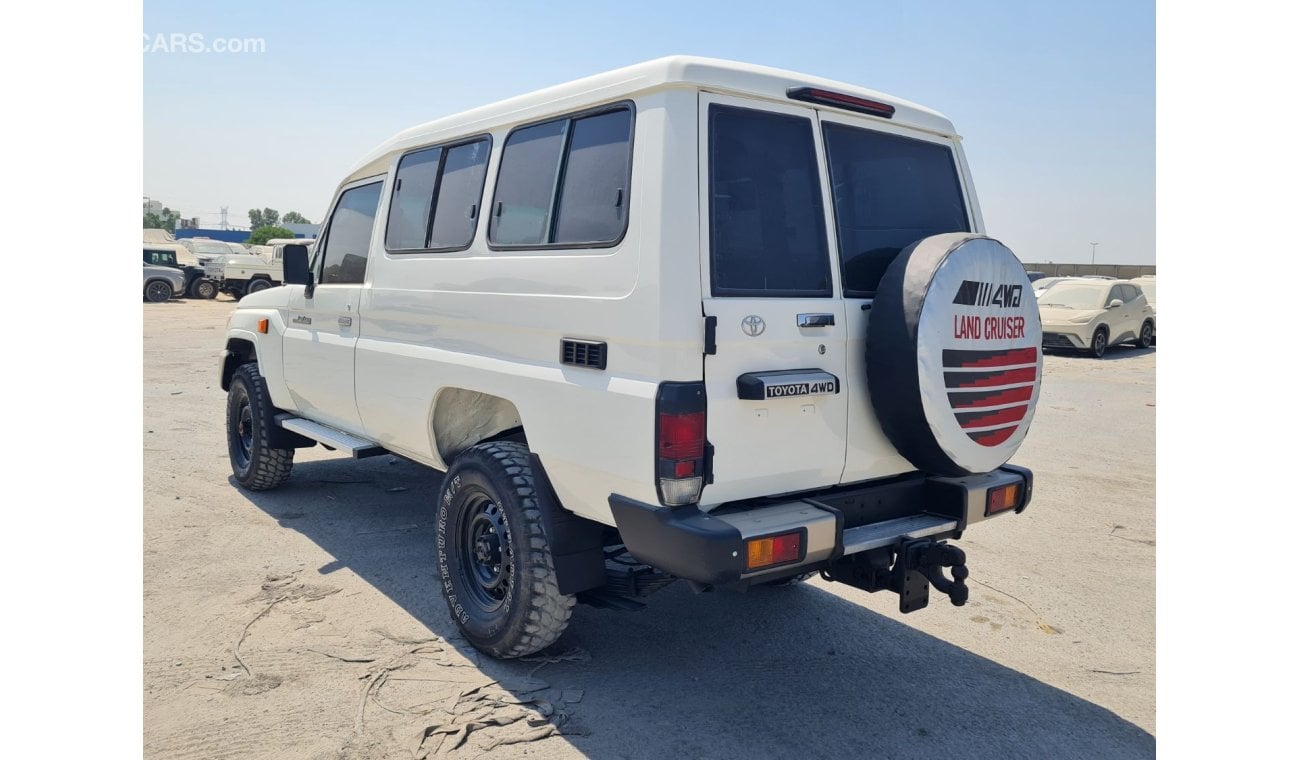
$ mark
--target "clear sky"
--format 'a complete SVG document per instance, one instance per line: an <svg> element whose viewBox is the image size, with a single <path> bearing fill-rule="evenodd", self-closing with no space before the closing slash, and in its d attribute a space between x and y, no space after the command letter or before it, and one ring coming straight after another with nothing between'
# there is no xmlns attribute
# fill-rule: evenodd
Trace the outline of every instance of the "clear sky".
<svg viewBox="0 0 1300 760"><path fill-rule="evenodd" d="M296 210L319 222L337 182L367 150L401 129L464 109L662 55L686 53L774 66L858 84L929 106L949 116L963 136L988 230L1028 261L1089 262L1095 240L1097 263L1155 263L1155 11L1153 3L1096 1L1087 3L915 1L681 2L450 1L349 3L328 1L165 3L145 2L145 48L152 47L157 35L202 34L206 43L219 39L264 39L264 53L144 52L144 193L211 227L227 205L231 224L246 225L248 207Z"/></svg>

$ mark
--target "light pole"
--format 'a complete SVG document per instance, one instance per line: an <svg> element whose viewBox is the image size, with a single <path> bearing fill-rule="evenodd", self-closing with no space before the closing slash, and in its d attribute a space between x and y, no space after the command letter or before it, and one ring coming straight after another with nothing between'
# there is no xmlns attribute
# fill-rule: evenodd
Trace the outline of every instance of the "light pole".
<svg viewBox="0 0 1300 760"><path fill-rule="evenodd" d="M1090 244L1092 247L1092 257L1091 264L1095 266L1095 258L1096 248L1098 244L1097 242L1091 242Z"/></svg>

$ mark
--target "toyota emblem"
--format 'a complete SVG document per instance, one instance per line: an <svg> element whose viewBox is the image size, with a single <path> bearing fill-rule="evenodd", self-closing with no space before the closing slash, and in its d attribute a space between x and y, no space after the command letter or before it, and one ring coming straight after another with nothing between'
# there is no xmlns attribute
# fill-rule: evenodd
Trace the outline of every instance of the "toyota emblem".
<svg viewBox="0 0 1300 760"><path fill-rule="evenodd" d="M742 319L741 327L743 332L748 336L755 337L762 334L765 329L765 322L760 316L754 315L748 315Z"/></svg>

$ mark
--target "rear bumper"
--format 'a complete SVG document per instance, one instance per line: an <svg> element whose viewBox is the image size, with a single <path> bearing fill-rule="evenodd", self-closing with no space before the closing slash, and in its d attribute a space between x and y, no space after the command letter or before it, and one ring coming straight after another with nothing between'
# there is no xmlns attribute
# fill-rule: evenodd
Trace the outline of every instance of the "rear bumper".
<svg viewBox="0 0 1300 760"><path fill-rule="evenodd" d="M608 499L625 547L639 560L677 577L715 586L770 579L821 569L845 555L901 545L905 540L927 537L938 539L958 536L968 525L985 520L988 490L1013 483L1022 483L1022 495L1016 507L1000 514L1024 512L1032 497L1033 472L1013 465L1005 465L991 473L955 478L930 477L920 473L857 486L801 494L757 505L719 509L707 514L692 506L672 508L642 503L613 493ZM799 561L755 571L746 569L746 541L753 538L802 530L803 548Z"/></svg>

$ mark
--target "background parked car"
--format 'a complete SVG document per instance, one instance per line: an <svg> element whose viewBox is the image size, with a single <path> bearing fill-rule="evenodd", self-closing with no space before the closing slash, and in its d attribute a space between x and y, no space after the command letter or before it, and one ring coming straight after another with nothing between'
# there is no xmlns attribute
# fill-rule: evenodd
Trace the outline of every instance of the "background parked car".
<svg viewBox="0 0 1300 760"><path fill-rule="evenodd" d="M164 248L158 248L147 245L143 249L143 259L145 264L167 267L183 271L185 278L185 284L180 292L189 297L194 298L210 299L216 297L217 287L216 283L205 277L204 269L200 267L180 264L175 251Z"/></svg>
<svg viewBox="0 0 1300 760"><path fill-rule="evenodd" d="M1128 342L1142 348L1150 347L1155 334L1155 316L1141 290L1132 282L1082 278L1064 280L1050 286L1039 297L1038 302L1043 328L1043 348L1085 350L1099 359L1110 346Z"/></svg>
<svg viewBox="0 0 1300 760"><path fill-rule="evenodd" d="M183 271L171 267L151 265L145 262L144 266L143 292L145 301L157 303L168 301L178 292L183 292L185 285L185 275Z"/></svg>
<svg viewBox="0 0 1300 760"><path fill-rule="evenodd" d="M1131 282L1141 290L1152 310L1153 317L1156 312L1156 279L1155 275L1145 275L1141 277L1134 278ZM1155 345L1155 335L1152 336L1152 345Z"/></svg>
<svg viewBox="0 0 1300 760"><path fill-rule="evenodd" d="M1039 271L1027 271L1026 273L1031 283L1046 277L1046 273Z"/></svg>

